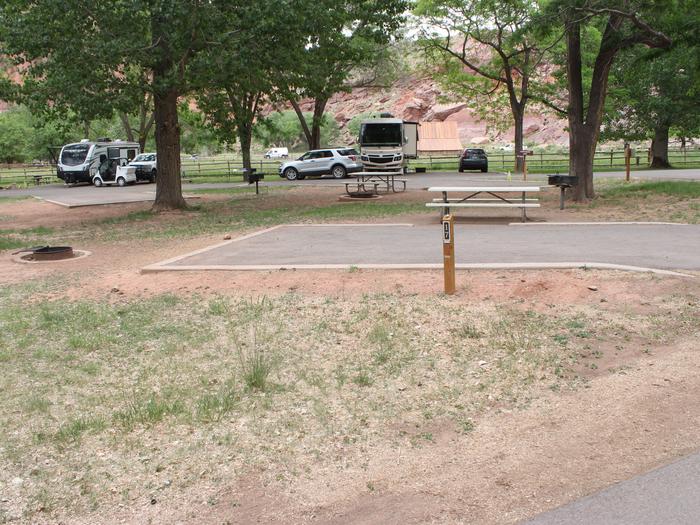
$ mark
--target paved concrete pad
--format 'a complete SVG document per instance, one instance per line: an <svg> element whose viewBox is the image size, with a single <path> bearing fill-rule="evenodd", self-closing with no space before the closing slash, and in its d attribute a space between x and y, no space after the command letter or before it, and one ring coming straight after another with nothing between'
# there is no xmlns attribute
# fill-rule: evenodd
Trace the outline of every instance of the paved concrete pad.
<svg viewBox="0 0 700 525"><path fill-rule="evenodd" d="M74 186L58 185L48 185L20 190L9 190L0 192L0 196L15 196L28 195L51 203L70 208L78 207L139 202L152 202L155 198L155 184L136 183L137 184L124 187L112 186L97 187L90 185L78 185ZM185 198L197 198L187 194Z"/></svg>
<svg viewBox="0 0 700 525"><path fill-rule="evenodd" d="M617 484L603 491L539 516L524 525L694 525L700 522L700 454L696 454L628 481Z"/></svg>
<svg viewBox="0 0 700 525"><path fill-rule="evenodd" d="M455 232L456 246L456 259L458 266L473 265L493 265L505 267L546 267L551 264L561 267L608 265L630 266L637 268L673 270L700 270L700 225L640 224L581 224L534 224L527 226L457 224ZM362 267L424 268L439 267L442 263L441 226L437 223L433 225L287 225L273 228L147 267L145 270L250 269L345 267L355 266Z"/></svg>

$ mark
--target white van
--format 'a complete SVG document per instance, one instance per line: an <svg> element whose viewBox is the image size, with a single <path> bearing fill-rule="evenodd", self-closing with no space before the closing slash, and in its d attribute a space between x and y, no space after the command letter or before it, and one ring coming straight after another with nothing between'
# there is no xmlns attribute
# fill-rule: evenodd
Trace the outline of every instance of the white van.
<svg viewBox="0 0 700 525"><path fill-rule="evenodd" d="M62 147L57 160L57 176L68 184L83 182L92 182L100 167L105 161L109 161L113 166L113 172L116 176L116 167L125 166L140 153L140 147L137 142L115 141L108 139L98 139L94 142L84 139L78 143L67 144Z"/></svg>
<svg viewBox="0 0 700 525"><path fill-rule="evenodd" d="M272 148L267 151L264 156L266 158L288 158L289 155L288 148L284 147L285 148Z"/></svg>

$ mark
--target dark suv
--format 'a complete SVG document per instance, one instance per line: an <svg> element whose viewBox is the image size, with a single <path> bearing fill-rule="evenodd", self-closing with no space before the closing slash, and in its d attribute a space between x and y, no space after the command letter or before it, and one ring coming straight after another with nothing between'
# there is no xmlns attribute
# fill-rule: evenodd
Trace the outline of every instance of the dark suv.
<svg viewBox="0 0 700 525"><path fill-rule="evenodd" d="M488 158L486 152L482 149L465 149L460 157L458 169L460 173L466 170L475 170L479 169L483 172L488 172Z"/></svg>

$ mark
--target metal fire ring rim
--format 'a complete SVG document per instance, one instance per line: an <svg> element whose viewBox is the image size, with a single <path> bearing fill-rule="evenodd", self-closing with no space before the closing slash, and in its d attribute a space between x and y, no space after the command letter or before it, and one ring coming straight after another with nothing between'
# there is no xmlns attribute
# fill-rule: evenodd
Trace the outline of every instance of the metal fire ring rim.
<svg viewBox="0 0 700 525"><path fill-rule="evenodd" d="M87 250L73 249L74 257L62 259L52 260L39 261L35 261L24 259L28 254L18 254L12 256L12 260L17 263L24 264L54 264L74 261L80 259L90 256L92 252Z"/></svg>
<svg viewBox="0 0 700 525"><path fill-rule="evenodd" d="M340 195L338 200L341 202L365 202L377 200L381 199L383 195L372 194L371 198L367 196L359 197L353 197L349 195Z"/></svg>

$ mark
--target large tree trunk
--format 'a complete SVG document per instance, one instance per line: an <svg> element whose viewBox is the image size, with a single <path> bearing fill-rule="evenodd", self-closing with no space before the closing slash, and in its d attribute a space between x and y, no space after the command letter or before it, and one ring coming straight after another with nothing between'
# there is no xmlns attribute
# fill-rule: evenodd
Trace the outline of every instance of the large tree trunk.
<svg viewBox="0 0 700 525"><path fill-rule="evenodd" d="M597 142L597 133L595 133L585 125L575 124L572 127L571 119L569 119L569 175L578 176L578 184L572 188L571 194L574 200L579 202L594 197L593 173L592 168Z"/></svg>
<svg viewBox="0 0 700 525"><path fill-rule="evenodd" d="M187 208L187 205L182 195L181 183L180 138L180 129L177 110L178 92L173 88L162 90L158 88L158 78L154 71L154 83L156 87L154 96L155 116L155 133L158 164L158 172L156 182L156 195L153 210L158 211Z"/></svg>
<svg viewBox="0 0 700 525"><path fill-rule="evenodd" d="M130 121L128 115L124 112L119 112L119 116L122 123L122 126L125 132L126 138L129 142L134 142L134 136Z"/></svg>
<svg viewBox="0 0 700 525"><path fill-rule="evenodd" d="M252 122L249 126L248 122L238 124L238 136L240 144L243 164L244 169L249 169L252 167L251 156L252 128Z"/></svg>
<svg viewBox="0 0 700 525"><path fill-rule="evenodd" d="M515 173L522 173L524 169L524 160L521 154L524 148L524 112L518 108L512 108L512 112L514 121L514 137L515 159Z"/></svg>
<svg viewBox="0 0 700 525"><path fill-rule="evenodd" d="M652 157L650 167L655 168L663 169L671 167L668 158L669 134L669 126L665 125L661 125L656 127L651 149Z"/></svg>
<svg viewBox="0 0 700 525"><path fill-rule="evenodd" d="M303 132L308 144L310 150L321 148L321 130L325 109L328 101L328 97L319 97L314 100L314 109L310 128L297 101L290 97L289 100L300 122Z"/></svg>
<svg viewBox="0 0 700 525"><path fill-rule="evenodd" d="M326 105L328 100L325 96L320 98L316 98L314 104L314 109L312 123L311 136L310 149L319 149L321 146L321 128Z"/></svg>
<svg viewBox="0 0 700 525"><path fill-rule="evenodd" d="M313 141L311 131L300 107L298 103L295 99L290 97L288 100L291 104L300 122L301 127L310 149L313 149L311 145Z"/></svg>
<svg viewBox="0 0 700 525"><path fill-rule="evenodd" d="M574 22L569 25L567 32L567 72L569 91L568 117L569 125L569 174L578 176L578 184L572 192L575 201L584 201L595 196L593 180L593 161L601 126L610 68L614 58L620 48L616 44L616 32L623 19L617 15L611 15L608 20L593 69L588 96L587 107L584 103L580 33L580 22Z"/></svg>

